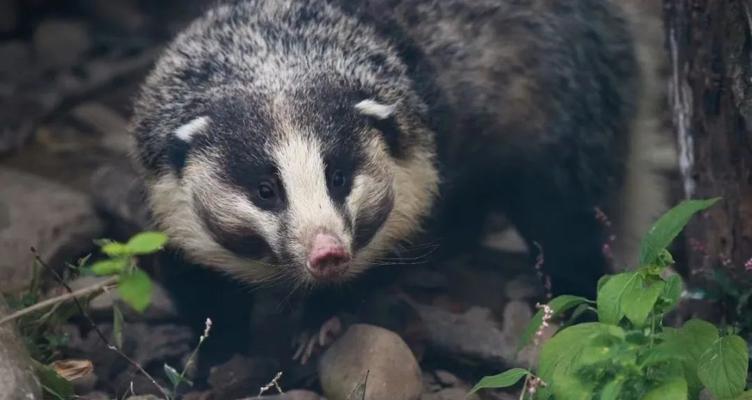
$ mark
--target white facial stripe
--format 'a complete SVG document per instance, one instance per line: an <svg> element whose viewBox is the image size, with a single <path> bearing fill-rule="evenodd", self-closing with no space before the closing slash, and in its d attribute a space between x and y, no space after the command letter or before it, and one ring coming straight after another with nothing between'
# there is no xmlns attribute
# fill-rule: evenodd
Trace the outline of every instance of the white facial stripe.
<svg viewBox="0 0 752 400"><path fill-rule="evenodd" d="M186 142L190 142L192 138L195 134L203 131L207 128L210 121L208 117L204 116L200 116L181 126L175 130L176 137Z"/></svg>
<svg viewBox="0 0 752 400"><path fill-rule="evenodd" d="M374 117L381 120L385 119L389 117L393 114L396 109L396 104L388 105L382 104L370 99L368 99L360 102L355 105L355 108L362 114L368 116Z"/></svg>
<svg viewBox="0 0 752 400"><path fill-rule="evenodd" d="M349 245L349 238L344 237L344 224L331 199L328 192L325 174L325 165L321 155L321 147L315 138L292 134L279 147L274 155L287 196L292 230L302 242L306 242L316 229L325 228L337 235ZM308 243L299 243L304 247Z"/></svg>

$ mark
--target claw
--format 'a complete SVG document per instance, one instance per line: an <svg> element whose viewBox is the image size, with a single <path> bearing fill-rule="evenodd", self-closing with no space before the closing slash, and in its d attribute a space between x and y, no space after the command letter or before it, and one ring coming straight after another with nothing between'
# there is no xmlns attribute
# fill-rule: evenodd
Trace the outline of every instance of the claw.
<svg viewBox="0 0 752 400"><path fill-rule="evenodd" d="M335 316L329 319L322 324L317 334L311 334L307 332L301 333L297 338L294 343L296 350L293 356L293 360L298 361L304 366L317 351L330 345L342 331L342 324L339 318Z"/></svg>

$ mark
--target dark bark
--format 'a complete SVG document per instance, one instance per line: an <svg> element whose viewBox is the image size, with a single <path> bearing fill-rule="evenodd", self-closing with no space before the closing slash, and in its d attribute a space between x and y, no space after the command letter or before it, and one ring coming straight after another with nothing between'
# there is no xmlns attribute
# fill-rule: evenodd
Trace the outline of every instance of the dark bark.
<svg viewBox="0 0 752 400"><path fill-rule="evenodd" d="M681 164L685 196L693 198L706 198L719 196L724 199L701 217L694 220L686 231L689 267L691 274L690 282L701 284L717 283L712 277L715 271L723 271L732 281L748 289L752 280L752 266L744 267L752 257L752 0L664 0L664 16L671 67L670 95L675 131L679 140Z"/></svg>

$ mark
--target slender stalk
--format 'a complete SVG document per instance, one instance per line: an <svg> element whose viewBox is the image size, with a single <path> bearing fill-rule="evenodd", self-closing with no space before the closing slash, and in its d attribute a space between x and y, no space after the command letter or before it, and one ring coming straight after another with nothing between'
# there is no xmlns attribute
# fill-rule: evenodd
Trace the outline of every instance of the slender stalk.
<svg viewBox="0 0 752 400"><path fill-rule="evenodd" d="M117 282L118 277L112 277L97 284L93 285L74 291L70 291L66 293L37 303L8 315L0 319L0 325L4 324L37 311L65 302L89 295L89 294L101 292L114 287Z"/></svg>

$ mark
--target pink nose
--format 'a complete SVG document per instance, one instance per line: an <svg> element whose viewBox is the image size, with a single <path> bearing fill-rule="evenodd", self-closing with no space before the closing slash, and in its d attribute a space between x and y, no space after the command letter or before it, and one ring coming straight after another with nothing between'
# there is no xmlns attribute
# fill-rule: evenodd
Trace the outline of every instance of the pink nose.
<svg viewBox="0 0 752 400"><path fill-rule="evenodd" d="M335 277L345 271L347 262L352 258L339 239L330 234L324 233L317 233L313 240L308 257L307 268L314 277L318 279L325 279Z"/></svg>

